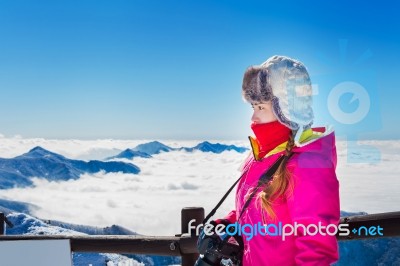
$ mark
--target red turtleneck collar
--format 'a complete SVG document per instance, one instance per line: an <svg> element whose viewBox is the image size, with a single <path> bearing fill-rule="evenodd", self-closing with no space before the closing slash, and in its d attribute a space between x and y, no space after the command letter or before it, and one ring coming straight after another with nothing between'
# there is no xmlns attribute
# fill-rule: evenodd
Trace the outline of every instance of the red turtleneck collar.
<svg viewBox="0 0 400 266"><path fill-rule="evenodd" d="M291 129L282 124L277 120L272 122L260 124L252 123L251 127L256 137L256 139L260 149L258 157L261 159L272 150L279 145L289 140L290 135L291 133Z"/></svg>

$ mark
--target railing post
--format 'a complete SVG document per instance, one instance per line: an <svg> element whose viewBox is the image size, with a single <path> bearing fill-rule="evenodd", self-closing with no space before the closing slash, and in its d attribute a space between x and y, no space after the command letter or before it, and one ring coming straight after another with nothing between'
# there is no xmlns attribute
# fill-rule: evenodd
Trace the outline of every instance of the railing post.
<svg viewBox="0 0 400 266"><path fill-rule="evenodd" d="M182 209L181 214L181 233L184 234L190 233L191 237L197 238L195 229L192 229L189 233L188 226L189 222L194 219L195 221L191 224L194 226L198 226L196 225L201 224L204 218L204 208L200 207L187 207ZM198 253L195 253L191 254L186 254L182 255L182 266L193 266L195 263L199 255Z"/></svg>
<svg viewBox="0 0 400 266"><path fill-rule="evenodd" d="M4 230L5 218L4 213L0 212L0 235L3 235L4 234Z"/></svg>

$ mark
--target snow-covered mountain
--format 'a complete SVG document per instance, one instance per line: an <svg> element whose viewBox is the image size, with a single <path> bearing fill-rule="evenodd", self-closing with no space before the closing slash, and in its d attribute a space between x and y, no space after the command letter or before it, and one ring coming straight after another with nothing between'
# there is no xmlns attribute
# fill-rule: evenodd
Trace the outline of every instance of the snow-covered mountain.
<svg viewBox="0 0 400 266"><path fill-rule="evenodd" d="M122 158L131 160L136 157L145 158L151 158L152 156L144 152L138 151L131 149L127 149L114 156L109 157L104 160L121 159L123 159Z"/></svg>
<svg viewBox="0 0 400 266"><path fill-rule="evenodd" d="M121 162L105 162L94 160L87 162L79 160L72 160L64 157L64 156L51 152L38 146L30 150L28 153L9 159L0 158L0 189L4 189L14 187L22 187L32 185L31 177L39 177L54 181L76 179L83 173L95 173L100 171L111 172L119 172L135 174L139 173L140 169L133 164Z"/></svg>
<svg viewBox="0 0 400 266"><path fill-rule="evenodd" d="M338 266L346 266L383 265L400 265L400 237L391 237L389 238L372 239L362 240L340 241L339 244L339 261L333 265Z"/></svg>
<svg viewBox="0 0 400 266"><path fill-rule="evenodd" d="M132 160L135 157L148 158L153 157L150 155L158 154L161 152L168 152L172 151L181 150L188 152L192 152L197 150L204 152L210 152L219 154L225 151L235 151L239 153L242 153L248 150L247 148L235 146L236 145L228 145L217 143L214 144L207 141L202 142L197 145L193 147L187 147L173 148L166 145L160 142L156 141L146 143L137 145L134 149L127 149L116 155L111 157L106 158L105 160L118 159L123 158Z"/></svg>
<svg viewBox="0 0 400 266"><path fill-rule="evenodd" d="M176 150L175 149L163 144L163 143L156 141L146 143L137 145L133 150L148 154L149 155L159 154L161 152L168 152L174 150Z"/></svg>
<svg viewBox="0 0 400 266"><path fill-rule="evenodd" d="M388 237L386 238L368 239L344 241L339 241L339 260L334 266L346 266L350 265L354 266L375 265L400 265L400 237ZM366 215L367 213L363 212L353 213L341 211L341 217L344 217L358 215Z"/></svg>
<svg viewBox="0 0 400 266"><path fill-rule="evenodd" d="M68 223L60 221L54 220L43 220L46 224L54 226L57 226L62 228L71 230L84 233L90 235L138 235L137 233L118 225L113 225L105 227L99 227L83 225Z"/></svg>
<svg viewBox="0 0 400 266"><path fill-rule="evenodd" d="M13 228L7 228L6 234L9 235L87 235L81 232L63 228L58 226L48 224L41 220L29 215L23 213L14 212L7 214L7 219L13 224ZM110 261L117 265L119 261L120 262L127 261L130 259L128 257L117 254L95 253L73 253L73 265L85 265L102 266L107 264L105 263ZM137 261L133 261L134 265L143 265Z"/></svg>
<svg viewBox="0 0 400 266"><path fill-rule="evenodd" d="M15 212L20 212L28 214L30 214L32 209L33 210L38 209L39 207L33 204L24 202L14 201L10 200L0 199L0 212L6 213Z"/></svg>
<svg viewBox="0 0 400 266"><path fill-rule="evenodd" d="M200 143L194 147L191 148L183 147L180 149L190 152L197 150L204 152L211 152L219 154L225 151L229 151L233 150L237 152L242 153L248 150L247 148L242 147L238 147L234 145L227 145L218 143L214 144L211 143L207 141L205 141Z"/></svg>
<svg viewBox="0 0 400 266"><path fill-rule="evenodd" d="M162 152L167 152L177 150L183 150L188 152L192 152L196 150L203 151L201 152L206 152L221 153L225 151L230 151L232 150L237 152L242 153L248 150L247 148L243 147L238 147L234 145L228 145L217 143L214 144L207 141L202 142L197 145L193 147L172 148L162 143L157 141L147 143L138 145L132 150L146 153L150 155L155 154Z"/></svg>
<svg viewBox="0 0 400 266"><path fill-rule="evenodd" d="M105 227L99 227L67 223L53 220L43 220L22 212L18 212L13 209L15 207L19 209L29 210L31 206L27 203L3 200L0 200L0 212L5 213L8 220L13 224L12 228L7 227L6 234L9 235L89 235L137 235L137 233L123 227L116 225ZM104 266L108 262L113 262L115 266L119 263L125 263L131 265L165 265L180 264L180 257L160 256L138 255L126 255L102 253L77 253L73 252L73 265L81 265ZM6 209L4 205L8 206Z"/></svg>

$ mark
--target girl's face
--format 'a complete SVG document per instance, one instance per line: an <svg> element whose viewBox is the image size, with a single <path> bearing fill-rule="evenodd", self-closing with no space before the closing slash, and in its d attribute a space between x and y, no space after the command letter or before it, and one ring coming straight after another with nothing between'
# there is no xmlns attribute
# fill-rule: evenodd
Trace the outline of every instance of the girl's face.
<svg viewBox="0 0 400 266"><path fill-rule="evenodd" d="M273 102L269 101L267 102L256 104L252 104L253 112L253 114L251 120L253 123L260 124L272 122L277 120L277 119L272 109L272 103Z"/></svg>

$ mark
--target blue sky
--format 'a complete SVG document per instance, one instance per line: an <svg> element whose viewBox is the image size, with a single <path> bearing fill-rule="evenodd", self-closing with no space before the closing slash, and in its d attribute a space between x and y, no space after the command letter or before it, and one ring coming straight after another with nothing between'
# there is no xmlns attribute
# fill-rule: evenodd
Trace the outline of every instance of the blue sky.
<svg viewBox="0 0 400 266"><path fill-rule="evenodd" d="M241 99L241 84L243 73L248 66L261 63L274 54L286 55L302 61L308 69L317 92L314 98L315 125L333 124L338 136L356 139L398 139L400 131L398 111L400 56L400 22L398 18L398 4L383 1L370 3L338 1L321 4L317 1L150 1L15 1L0 1L0 133L6 136L20 135L26 137L91 139L96 138L151 139L244 139L250 132L251 107ZM357 84L366 92L367 98L347 92L336 98L336 109L329 109L330 93L344 84ZM351 123L345 124L339 115L355 113L361 106L369 111L358 120L353 117Z"/></svg>

